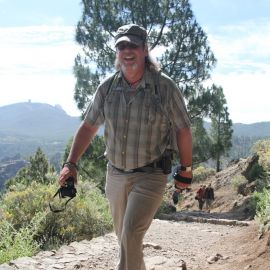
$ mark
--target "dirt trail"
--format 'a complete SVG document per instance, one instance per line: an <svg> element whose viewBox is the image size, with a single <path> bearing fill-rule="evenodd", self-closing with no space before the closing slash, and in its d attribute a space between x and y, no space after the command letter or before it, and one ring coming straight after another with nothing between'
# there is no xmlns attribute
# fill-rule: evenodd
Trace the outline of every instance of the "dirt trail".
<svg viewBox="0 0 270 270"><path fill-rule="evenodd" d="M218 224L205 223L176 221L154 220L145 238L144 245L145 260L147 265L147 270L209 270L270 270L269 249L266 238L259 239L256 226L253 221L247 226L216 225ZM113 270L117 262L118 247L115 235L112 233L89 241L75 242L63 247L56 251L46 252L42 252L31 258L20 258L9 263L0 266L0 270L11 270L16 269L25 270L38 269L55 270L59 269L72 270L78 269L85 270L93 269L100 270Z"/></svg>
<svg viewBox="0 0 270 270"><path fill-rule="evenodd" d="M219 225L207 223L193 223L179 222L163 223L158 222L154 223L146 239L154 241L159 244L162 248L157 255L168 256L168 258L180 258L186 262L187 269L191 270L223 270L227 269L234 270L250 269L255 270L270 270L270 262L267 257L257 259L257 256L265 250L265 239L258 240L255 223L251 222L248 226L241 226ZM145 254L153 256L154 250L146 250ZM166 234L166 238L162 236ZM164 270L167 268L159 268ZM153 268L157 270L158 268Z"/></svg>

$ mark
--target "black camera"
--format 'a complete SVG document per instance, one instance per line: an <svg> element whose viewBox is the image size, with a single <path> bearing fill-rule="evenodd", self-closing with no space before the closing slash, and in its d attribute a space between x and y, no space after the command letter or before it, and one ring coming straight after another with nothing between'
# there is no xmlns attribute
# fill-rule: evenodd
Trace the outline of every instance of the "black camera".
<svg viewBox="0 0 270 270"><path fill-rule="evenodd" d="M69 177L65 182L65 185L60 187L57 191L53 197L53 199L58 195L60 200L63 198L67 198L69 199L65 200L64 207L57 209L51 205L51 202L49 202L49 206L51 211L55 213L58 213L64 211L66 208L67 203L76 196L77 191L74 184L74 179L73 177Z"/></svg>
<svg viewBox="0 0 270 270"><path fill-rule="evenodd" d="M59 192L59 196L62 198L71 197L69 198L74 198L76 195L77 190L76 189L74 183L74 179L73 177L69 177L65 182L65 185L60 187Z"/></svg>

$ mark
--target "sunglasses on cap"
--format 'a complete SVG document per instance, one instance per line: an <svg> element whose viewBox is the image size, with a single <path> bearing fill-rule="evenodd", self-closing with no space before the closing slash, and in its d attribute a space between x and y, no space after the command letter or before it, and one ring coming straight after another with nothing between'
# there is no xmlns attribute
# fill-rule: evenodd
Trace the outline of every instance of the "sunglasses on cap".
<svg viewBox="0 0 270 270"><path fill-rule="evenodd" d="M126 42L122 42L118 44L116 48L117 48L117 50L121 51L127 49L137 49L139 46L133 43Z"/></svg>

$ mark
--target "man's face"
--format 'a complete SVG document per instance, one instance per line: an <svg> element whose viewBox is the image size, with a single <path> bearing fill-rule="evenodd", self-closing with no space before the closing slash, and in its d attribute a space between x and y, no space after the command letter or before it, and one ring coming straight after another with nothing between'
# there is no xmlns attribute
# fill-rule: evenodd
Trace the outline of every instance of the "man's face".
<svg viewBox="0 0 270 270"><path fill-rule="evenodd" d="M121 69L124 73L131 73L139 71L144 69L145 60L145 56L147 56L147 52L145 48L141 45L142 46L138 46L132 43L127 42L123 42L119 43L116 48L117 50L116 56L117 56Z"/></svg>

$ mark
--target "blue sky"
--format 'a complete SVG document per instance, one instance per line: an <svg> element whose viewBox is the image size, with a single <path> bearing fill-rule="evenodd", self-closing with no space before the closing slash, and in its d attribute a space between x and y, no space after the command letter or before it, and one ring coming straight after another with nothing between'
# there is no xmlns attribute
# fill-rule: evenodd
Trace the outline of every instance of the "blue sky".
<svg viewBox="0 0 270 270"><path fill-rule="evenodd" d="M75 27L81 15L81 7L80 0L48 0L44 1L32 0L0 0L0 106L27 101L48 103L52 105L59 104L70 115L79 115L73 97L75 80L72 71L74 59L80 48L74 41ZM270 75L270 0L190 0L195 17L207 35L210 46L218 61L216 68L212 71L212 80L206 83L222 86L226 97L232 122L251 123L270 120L269 91Z"/></svg>

